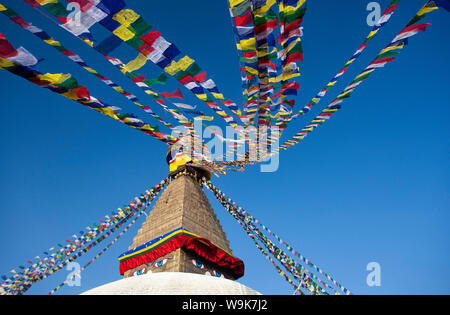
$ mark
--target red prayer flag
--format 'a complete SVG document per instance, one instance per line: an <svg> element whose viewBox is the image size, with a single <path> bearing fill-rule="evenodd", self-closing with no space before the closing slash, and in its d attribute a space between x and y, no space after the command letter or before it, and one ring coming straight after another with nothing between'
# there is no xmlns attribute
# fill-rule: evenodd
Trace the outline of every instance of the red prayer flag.
<svg viewBox="0 0 450 315"><path fill-rule="evenodd" d="M203 72L194 77L194 80L199 83L201 83L205 81L206 81L206 72Z"/></svg>
<svg viewBox="0 0 450 315"><path fill-rule="evenodd" d="M17 55L18 53L4 36L1 32L0 34L0 57L5 58L9 58Z"/></svg>
<svg viewBox="0 0 450 315"><path fill-rule="evenodd" d="M88 89L86 87L82 86L71 90L76 93L76 94L79 98L90 99L90 93Z"/></svg>
<svg viewBox="0 0 450 315"><path fill-rule="evenodd" d="M234 18L237 26L243 26L248 25L253 23L253 19L251 13L250 15L250 11L247 11L245 15L237 17Z"/></svg>
<svg viewBox="0 0 450 315"><path fill-rule="evenodd" d="M157 38L158 38L162 35L160 33L154 30L148 33L144 36L141 37L142 40L151 45L153 45L153 44Z"/></svg>
<svg viewBox="0 0 450 315"><path fill-rule="evenodd" d="M170 93L164 92L160 93L160 95L166 98L177 98L184 99L184 98L180 89L178 87L177 89L174 93Z"/></svg>
<svg viewBox="0 0 450 315"><path fill-rule="evenodd" d="M26 3L33 7L33 8L38 6L40 4L34 0L24 0Z"/></svg>

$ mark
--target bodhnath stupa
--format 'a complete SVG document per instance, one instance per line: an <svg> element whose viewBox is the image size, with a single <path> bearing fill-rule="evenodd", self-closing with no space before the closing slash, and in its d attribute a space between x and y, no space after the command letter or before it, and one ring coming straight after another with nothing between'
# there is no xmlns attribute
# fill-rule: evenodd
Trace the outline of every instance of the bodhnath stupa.
<svg viewBox="0 0 450 315"><path fill-rule="evenodd" d="M257 295L261 294L235 281L244 275L244 262L233 255L229 242L202 188L202 178L210 179L212 173L194 163L189 156L181 151L175 152L168 150L167 161L170 166L170 182L158 200L129 247L119 258L120 266L120 274L125 278L96 288L82 294L88 295L228 295Z"/></svg>

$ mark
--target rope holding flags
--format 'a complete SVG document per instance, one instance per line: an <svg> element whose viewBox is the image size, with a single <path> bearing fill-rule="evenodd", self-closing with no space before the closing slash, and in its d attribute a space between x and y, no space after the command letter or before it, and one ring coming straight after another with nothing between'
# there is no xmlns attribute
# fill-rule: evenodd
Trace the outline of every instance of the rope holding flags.
<svg viewBox="0 0 450 315"><path fill-rule="evenodd" d="M350 97L357 87L364 81L376 70L395 60L394 56L398 55L403 48L407 46L409 38L421 32L425 32L427 26L431 25L430 23L418 24L419 21L426 17L426 14L438 9L439 7L438 2L432 0L427 2L402 30L378 55L344 90L313 120L306 126L291 138L280 146L280 149L284 150L301 142L306 136L328 120L340 109L344 100Z"/></svg>
<svg viewBox="0 0 450 315"><path fill-rule="evenodd" d="M140 196L136 198L127 205L114 211L111 216L105 216L106 219L99 219L100 224L94 223L93 225L86 228L87 232L81 231L78 235L74 235L74 241L68 240L66 246L60 244L45 251L42 259L39 255L34 259L28 261L28 266L18 266L22 271L11 270L12 276L2 275L3 280L0 285L0 293L5 294L23 295L33 284L46 278L65 267L69 263L76 260L89 251L112 234L124 224L132 218L134 218L124 231L123 231L100 253L83 268L83 270L114 244L131 226L145 211L150 203L155 199L168 183L169 179L165 179ZM59 250L55 251L59 246Z"/></svg>
<svg viewBox="0 0 450 315"><path fill-rule="evenodd" d="M263 156L256 161L245 160L244 161L223 162L219 164L226 170L229 166L231 170L235 166L243 167L256 164L273 155L280 153L280 150L285 150L298 144L309 134L332 117L342 106L343 101L351 96L351 93L376 70L385 66L386 64L395 60L394 56L399 55L399 50L403 49L408 43L409 38L419 33L425 31L429 23L422 24L416 23L426 17L426 14L431 12L440 8L450 11L450 1L446 0L437 1L431 0L426 3L402 30L379 54L341 93L318 115L307 125L288 140L281 144L279 148L275 148L271 154ZM377 24L383 26L383 22L387 23L388 19L396 7L395 3L391 2L391 6L385 11L385 17L379 20ZM376 33L371 33L368 38L371 39ZM342 74L337 74L338 79ZM321 99L316 99L317 102ZM343 74L345 72L339 71ZM359 56L357 51L356 55Z"/></svg>
<svg viewBox="0 0 450 315"><path fill-rule="evenodd" d="M109 2L92 0L88 1L70 1L80 4L82 13L81 22L84 16L88 22L81 26L75 26L73 21L68 17L70 13L66 10L60 0L52 0L52 3L30 0L26 0L28 4L35 8L41 6L58 20L64 29L76 36L104 55L112 51L124 42L136 50L138 54L136 58L130 62L122 69L124 74L133 72L143 67L149 60L159 67L166 73L173 77L190 91L200 100L204 102L230 125L234 127L238 125L232 116L228 115L218 103L213 102L213 98L230 104L219 91L213 80L207 78L205 73L195 60L186 55L184 56L178 48L163 37L160 32L153 30L151 25L144 20L142 16L127 7L124 1ZM97 46L93 44L97 41L90 30L96 24L100 24L113 34ZM206 91L213 95L212 99ZM106 45L108 49L104 50Z"/></svg>
<svg viewBox="0 0 450 315"><path fill-rule="evenodd" d="M37 64L37 60L33 55L23 48L16 51L4 36L0 34L0 43L2 50L0 54L0 68L19 76L36 85L43 87L55 93L59 94L80 104L103 114L120 122L154 137L159 140L169 144L177 142L177 138L161 133L150 125L130 114L122 114L119 112L120 108L109 105L91 95L90 91L84 86L79 85L77 80L70 74L53 74L51 73L43 74L33 68Z"/></svg>
<svg viewBox="0 0 450 315"><path fill-rule="evenodd" d="M113 241L112 241L87 263L73 276L78 277L83 271L108 250L123 236L146 211L150 203L154 200L157 195L155 195L149 200L147 202L141 209L134 218L125 228L125 229L116 236ZM66 280L49 292L49 295L53 295L57 291L60 289L70 281L70 279L66 279ZM123 223L122 221L113 229L109 231L107 236L115 232L116 228L120 228ZM168 183L164 180L164 184ZM161 191L158 191L158 195L159 193Z"/></svg>
<svg viewBox="0 0 450 315"><path fill-rule="evenodd" d="M171 124L165 121L159 116L152 111L150 107L139 103L140 101L135 95L125 90L120 86L113 82L109 79L102 75L85 62L79 55L67 49L58 41L53 38L44 31L31 23L27 22L12 9L3 5L0 8L0 12L9 18L13 22L34 35L45 43L54 48L69 59L97 78L105 84L141 108L153 117L170 129L173 130L174 128Z"/></svg>
<svg viewBox="0 0 450 315"><path fill-rule="evenodd" d="M352 295L351 291L344 287L331 276L295 250L259 221L238 206L228 197L209 181L204 181L204 185L213 193L220 203L229 211L232 209L233 213L229 212L236 218L239 218L239 222L246 222L243 227L254 242L253 236L255 234L273 256L280 261L283 266L297 278L301 279L303 283L308 284L307 288L314 288L311 293L316 294L322 294L326 292L325 288L331 291L335 294L339 294L333 286L337 288L347 295ZM263 234L253 223L257 224L283 245L291 252L305 263L306 267L297 262L280 249ZM319 272L319 276L314 274L315 271ZM319 286L318 282L322 284L323 288ZM325 280L320 279L321 275ZM311 267L311 271L307 269Z"/></svg>
<svg viewBox="0 0 450 315"><path fill-rule="evenodd" d="M398 7L401 0L392 0L380 18L376 23L362 44L347 62L345 63L343 67L318 94L314 98L289 120L293 120L307 113L311 110L313 106L318 104L323 97L335 86L338 81L348 70L351 64L352 64L361 56L363 52L367 47L372 39L376 37L381 28L388 23Z"/></svg>
<svg viewBox="0 0 450 315"><path fill-rule="evenodd" d="M337 287L342 290L343 293L347 294L351 294L351 292L340 284L331 276L325 272L319 267L312 263L309 259L305 258L302 254L298 252L291 246L280 238L277 234L272 231L266 226L247 212L237 205L230 199L221 193L211 182L205 183L209 189L221 195L221 199L226 201L232 204L234 209L247 219L255 223L259 226L263 228L269 235L275 238L279 243L287 248L291 252L296 256L302 260L307 266L313 268L334 284ZM327 288L329 288L328 284L319 279L313 274L310 274ZM331 288L336 295L337 291Z"/></svg>

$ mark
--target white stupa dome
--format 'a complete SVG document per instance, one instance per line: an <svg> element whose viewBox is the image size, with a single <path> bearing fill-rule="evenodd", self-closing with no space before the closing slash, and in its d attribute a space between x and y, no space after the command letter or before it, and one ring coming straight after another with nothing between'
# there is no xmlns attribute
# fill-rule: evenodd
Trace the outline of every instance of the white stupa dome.
<svg viewBox="0 0 450 315"><path fill-rule="evenodd" d="M126 278L86 291L81 295L261 295L260 293L237 282L223 278L212 276L198 274L177 272L161 272L159 273L148 273L143 275Z"/></svg>

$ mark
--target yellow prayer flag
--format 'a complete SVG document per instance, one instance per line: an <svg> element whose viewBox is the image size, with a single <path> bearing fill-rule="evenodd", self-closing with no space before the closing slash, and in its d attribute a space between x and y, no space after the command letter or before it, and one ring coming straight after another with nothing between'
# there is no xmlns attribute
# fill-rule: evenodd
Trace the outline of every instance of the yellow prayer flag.
<svg viewBox="0 0 450 315"><path fill-rule="evenodd" d="M245 68L247 72L254 75L258 75L258 70L254 69L250 67L246 66Z"/></svg>
<svg viewBox="0 0 450 315"><path fill-rule="evenodd" d="M140 128L140 129L145 130L152 131L152 132L156 130L149 125L150 124L145 124L145 125Z"/></svg>
<svg viewBox="0 0 450 315"><path fill-rule="evenodd" d="M265 5L262 6L254 10L254 15L257 16L264 16L269 10L276 2L276 0L267 0Z"/></svg>
<svg viewBox="0 0 450 315"><path fill-rule="evenodd" d="M269 52L265 50L259 50L258 48L257 53L257 57L262 58L269 55Z"/></svg>
<svg viewBox="0 0 450 315"><path fill-rule="evenodd" d="M94 43L93 41L86 38L81 38L84 42L88 44L89 46L94 47Z"/></svg>
<svg viewBox="0 0 450 315"><path fill-rule="evenodd" d="M173 76L178 72L181 70L179 68L176 61L172 61L169 65L164 68L164 71L170 75Z"/></svg>
<svg viewBox="0 0 450 315"><path fill-rule="evenodd" d="M230 6L231 8L236 6L245 1L246 0L229 0Z"/></svg>
<svg viewBox="0 0 450 315"><path fill-rule="evenodd" d="M95 108L93 109L99 112L112 118L120 121L120 119L119 118L111 108Z"/></svg>
<svg viewBox="0 0 450 315"><path fill-rule="evenodd" d="M404 44L402 42L401 44L393 45L394 46L389 46L384 49L380 52L380 55L384 53L389 51L398 49L402 49L404 48Z"/></svg>
<svg viewBox="0 0 450 315"><path fill-rule="evenodd" d="M251 38L246 40L241 40L240 42L240 46L242 50L256 50L256 40L255 38Z"/></svg>
<svg viewBox="0 0 450 315"><path fill-rule="evenodd" d="M44 40L44 42L45 42L50 45L53 46L61 46L61 43L51 38L49 39Z"/></svg>
<svg viewBox="0 0 450 315"><path fill-rule="evenodd" d="M356 77L354 81L360 78L361 77L366 75L374 71L376 69L372 69L368 70L362 73Z"/></svg>
<svg viewBox="0 0 450 315"><path fill-rule="evenodd" d="M276 83L282 81L286 81L291 79L295 77L297 77L301 75L300 73L293 73L285 72L287 73L282 73L282 74L274 78L269 78L269 82L272 83Z"/></svg>
<svg viewBox="0 0 450 315"><path fill-rule="evenodd" d="M298 9L302 7L306 0L300 0L294 8L294 6L290 6L286 4L281 3L279 4L279 8L280 12L284 12L286 14L295 13Z"/></svg>
<svg viewBox="0 0 450 315"><path fill-rule="evenodd" d="M335 86L334 85L338 82L336 81L331 81L333 82L329 82L327 85L327 87Z"/></svg>
<svg viewBox="0 0 450 315"><path fill-rule="evenodd" d="M36 76L42 81L46 81L52 84L59 84L64 82L70 78L71 78L71 74L67 74L59 73L55 74L47 73L45 74Z"/></svg>
<svg viewBox="0 0 450 315"><path fill-rule="evenodd" d="M115 35L124 41L127 41L131 39L135 36L135 33L130 30L129 30L127 25L121 25L121 26L114 30L113 33Z"/></svg>
<svg viewBox="0 0 450 315"><path fill-rule="evenodd" d="M125 91L123 90L124 89L118 86L113 86L112 88L118 92L121 93L125 93Z"/></svg>
<svg viewBox="0 0 450 315"><path fill-rule="evenodd" d="M354 90L355 89L351 89L339 95L337 98L341 98L347 95L348 94L352 93Z"/></svg>
<svg viewBox="0 0 450 315"><path fill-rule="evenodd" d="M97 74L98 76L98 72L95 70L89 67L83 67L84 69L92 74Z"/></svg>
<svg viewBox="0 0 450 315"><path fill-rule="evenodd" d="M352 59L348 61L345 65L346 66L350 65L352 63L356 60L356 58L352 58Z"/></svg>
<svg viewBox="0 0 450 315"><path fill-rule="evenodd" d="M158 96L159 94L151 90L145 90L145 93L151 95Z"/></svg>
<svg viewBox="0 0 450 315"><path fill-rule="evenodd" d="M195 94L197 97L203 101L206 101L207 99L207 95L205 94Z"/></svg>
<svg viewBox="0 0 450 315"><path fill-rule="evenodd" d="M186 71L190 65L192 65L195 61L188 56L184 56L184 57L180 59L177 63L178 66L180 70Z"/></svg>
<svg viewBox="0 0 450 315"><path fill-rule="evenodd" d="M0 68L6 68L13 67L15 64L8 60L4 58L0 58Z"/></svg>
<svg viewBox="0 0 450 315"><path fill-rule="evenodd" d="M148 60L146 56L140 53L139 54L134 60L133 60L128 63L122 70L122 72L133 72L141 68L146 64L147 60Z"/></svg>
<svg viewBox="0 0 450 315"><path fill-rule="evenodd" d="M420 16L433 11L438 9L438 7L437 6L429 7L425 6L416 14L419 16Z"/></svg>
<svg viewBox="0 0 450 315"><path fill-rule="evenodd" d="M58 3L58 0L36 0L36 2L37 2L42 6L46 5L47 4L54 3Z"/></svg>
<svg viewBox="0 0 450 315"><path fill-rule="evenodd" d="M113 16L113 20L114 20L125 26L129 26L137 20L140 16L139 14L138 14L134 11L130 9L124 9L120 11Z"/></svg>
<svg viewBox="0 0 450 315"><path fill-rule="evenodd" d="M76 94L77 93L71 90L68 91L59 95L61 95L72 100L77 101L81 101L80 97Z"/></svg>
<svg viewBox="0 0 450 315"><path fill-rule="evenodd" d="M380 29L376 29L376 30L370 32L367 38L369 38L377 34L379 30Z"/></svg>
<svg viewBox="0 0 450 315"><path fill-rule="evenodd" d="M215 93L211 92L211 93L216 99L223 100L225 99L223 95L224 94L219 93Z"/></svg>

